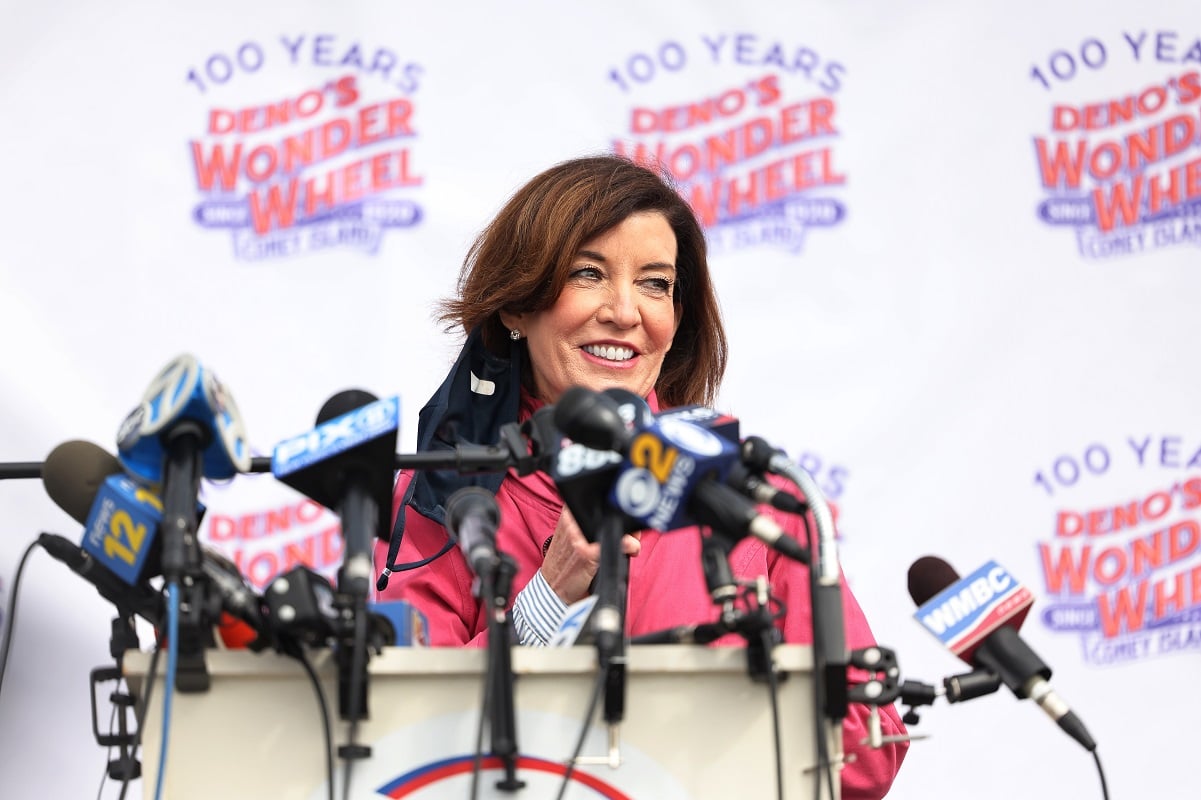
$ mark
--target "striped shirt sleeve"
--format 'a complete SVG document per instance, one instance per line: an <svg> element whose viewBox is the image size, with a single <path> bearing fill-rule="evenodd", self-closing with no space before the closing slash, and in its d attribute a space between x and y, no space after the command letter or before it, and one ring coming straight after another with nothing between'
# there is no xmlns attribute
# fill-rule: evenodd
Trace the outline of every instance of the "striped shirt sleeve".
<svg viewBox="0 0 1201 800"><path fill-rule="evenodd" d="M545 646L557 629L567 610L567 605L556 595L539 570L516 596L512 610L512 619L519 644L533 646Z"/></svg>

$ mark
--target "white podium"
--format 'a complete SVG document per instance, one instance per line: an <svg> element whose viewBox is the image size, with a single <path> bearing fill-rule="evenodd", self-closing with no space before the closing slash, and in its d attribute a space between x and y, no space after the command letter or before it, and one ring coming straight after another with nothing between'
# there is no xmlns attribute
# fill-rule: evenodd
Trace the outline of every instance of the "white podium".
<svg viewBox="0 0 1201 800"><path fill-rule="evenodd" d="M616 767L608 729L597 712L590 718L582 755L594 762L575 766L565 787L565 766L581 734L596 675L596 651L587 645L561 649L513 648L518 777L526 786L515 793L498 790L495 784L504 774L497 759L485 758L473 777L487 650L434 648L390 648L370 659L369 719L359 723L357 741L371 747L372 754L351 767L351 798L469 798L530 798L597 798L776 798L776 754L769 687L749 679L744 649L665 645L630 647ZM297 661L272 653L212 650L206 654L212 689L198 694L173 693L163 790L169 800L259 798L317 800L329 798L321 714L314 686ZM784 797L794 800L814 797L814 705L810 650L785 644L772 653L782 675L778 697ZM160 766L164 653L142 727L143 796L152 798ZM321 679L333 723L335 747L347 741L349 725L338 718L336 672L329 652L314 652L311 657ZM140 697L151 653L130 652L124 657L126 678ZM823 726L831 759L838 764L842 733ZM343 798L344 763L335 757L334 797Z"/></svg>

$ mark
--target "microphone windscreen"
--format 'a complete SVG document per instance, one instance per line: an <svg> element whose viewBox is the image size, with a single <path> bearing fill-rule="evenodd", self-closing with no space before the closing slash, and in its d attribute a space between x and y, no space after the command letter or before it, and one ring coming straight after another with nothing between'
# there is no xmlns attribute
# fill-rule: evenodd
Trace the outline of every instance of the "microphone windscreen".
<svg viewBox="0 0 1201 800"><path fill-rule="evenodd" d="M340 392L329 398L321 408L317 417L316 424L319 425L379 400L376 396L364 390L356 389L348 389Z"/></svg>
<svg viewBox="0 0 1201 800"><path fill-rule="evenodd" d="M911 597L917 606L921 606L961 577L952 566L942 559L935 556L923 556L912 564L908 572L908 589Z"/></svg>
<svg viewBox="0 0 1201 800"><path fill-rule="evenodd" d="M494 537L495 526L499 524L500 514L498 504L493 494L483 487L475 486L467 486L459 489L450 495L445 506L445 514L447 529L456 537L460 528L468 517L478 514L481 520L486 520L492 526Z"/></svg>
<svg viewBox="0 0 1201 800"><path fill-rule="evenodd" d="M617 403L613 398L580 386L571 386L555 402L554 421L556 427L572 440L591 449L620 451L627 437L627 431Z"/></svg>
<svg viewBox="0 0 1201 800"><path fill-rule="evenodd" d="M42 479L47 493L54 502L81 525L85 525L93 503L102 483L111 475L123 472L122 464L115 456L94 443L82 440L73 440L57 445L48 455L42 468Z"/></svg>

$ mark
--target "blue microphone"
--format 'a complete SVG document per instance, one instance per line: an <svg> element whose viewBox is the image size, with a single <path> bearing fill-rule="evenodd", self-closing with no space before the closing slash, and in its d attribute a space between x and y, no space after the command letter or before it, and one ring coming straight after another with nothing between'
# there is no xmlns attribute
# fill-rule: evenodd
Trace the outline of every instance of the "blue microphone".
<svg viewBox="0 0 1201 800"><path fill-rule="evenodd" d="M197 424L201 431L202 476L214 480L227 479L250 470L250 450L241 416L232 397L212 371L205 368L193 355L185 354L174 358L151 382L140 403L125 419L118 432L118 455L125 469L148 484L163 482L164 460L172 433L182 423L189 421Z"/></svg>
<svg viewBox="0 0 1201 800"><path fill-rule="evenodd" d="M162 569L167 584L177 583L183 575L197 577L201 570L201 558L197 533L198 521L196 510L200 478L225 479L250 469L251 461L242 419L229 393L211 371L204 368L195 357L185 353L170 361L151 382L139 406L130 413L118 431L119 458L129 472L161 490L163 504Z"/></svg>
<svg viewBox="0 0 1201 800"><path fill-rule="evenodd" d="M341 589L361 598L368 597L372 580L372 546L378 532L387 529L391 518L391 493L394 479L395 451L399 428L400 402L398 396L381 400L363 390L348 390L332 396L320 410L315 429L278 443L272 455L272 472L277 479L339 514L346 547L346 554L339 582Z"/></svg>
<svg viewBox="0 0 1201 800"><path fill-rule="evenodd" d="M119 607L128 608L158 625L163 611L163 598L148 581L161 573L158 534L162 519L162 503L154 492L123 475L120 461L98 445L78 439L57 445L46 458L42 472L43 487L54 502L84 527L81 546L49 533L38 538L46 550L98 588L99 593ZM202 546L202 572L214 590L206 610L215 617L218 607L262 634L264 627L259 599L233 563ZM200 505L196 513L202 517L205 509Z"/></svg>
<svg viewBox="0 0 1201 800"><path fill-rule="evenodd" d="M591 449L615 451L623 456L607 496L611 505L642 526L666 532L692 524L706 525L720 533L738 540L750 534L790 558L805 563L809 558L804 548L771 518L759 513L753 502L725 483L740 457L739 447L730 440L680 416L668 414L635 421L633 429L628 429L612 398L582 387L571 387L556 402L555 423L573 441Z"/></svg>

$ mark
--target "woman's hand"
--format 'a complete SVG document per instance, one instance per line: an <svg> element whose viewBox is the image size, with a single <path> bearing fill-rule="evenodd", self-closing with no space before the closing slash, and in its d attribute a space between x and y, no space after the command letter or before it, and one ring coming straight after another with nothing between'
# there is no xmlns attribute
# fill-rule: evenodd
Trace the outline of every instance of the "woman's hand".
<svg viewBox="0 0 1201 800"><path fill-rule="evenodd" d="M543 576L559 598L569 605L589 595L589 588L598 568L600 545L587 540L568 508L564 506L546 552L541 569ZM637 556L641 547L639 533L624 535L622 539L622 553L628 556Z"/></svg>

